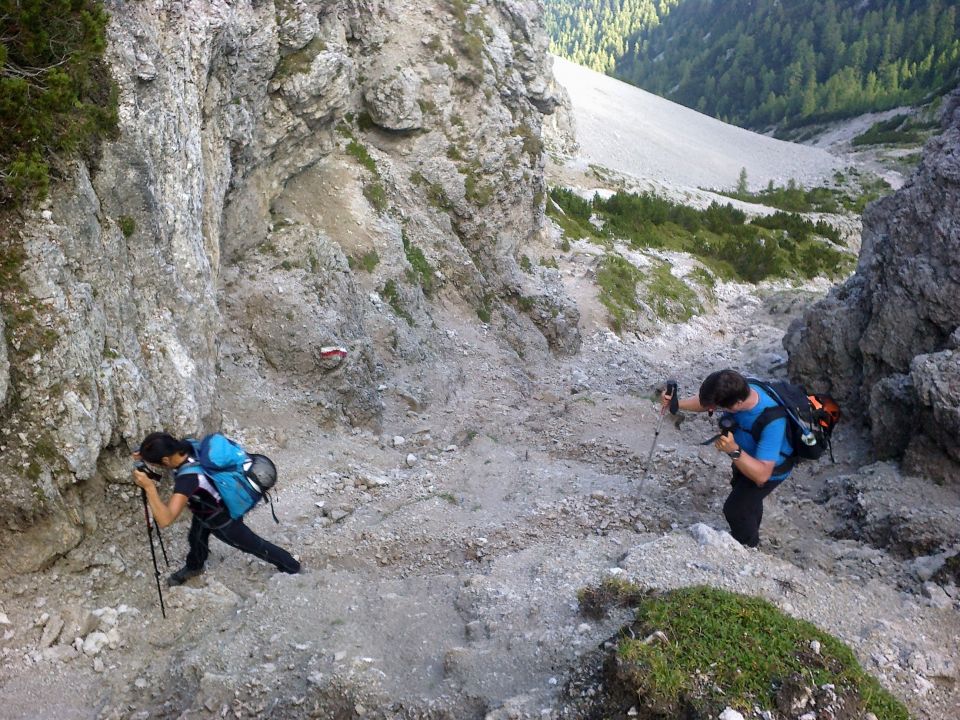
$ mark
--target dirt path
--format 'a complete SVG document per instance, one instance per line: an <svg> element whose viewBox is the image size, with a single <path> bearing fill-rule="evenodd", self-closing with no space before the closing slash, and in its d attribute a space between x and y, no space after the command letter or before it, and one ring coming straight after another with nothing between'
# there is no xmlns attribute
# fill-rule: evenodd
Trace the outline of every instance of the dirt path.
<svg viewBox="0 0 960 720"><path fill-rule="evenodd" d="M853 430L841 432L837 467L802 473L770 503L764 529L771 541L761 553L697 546L684 529L698 521L723 529L726 463L697 443L713 431L704 416L665 425L650 468L645 467L656 416L652 397L659 382L674 376L690 392L709 369L731 364L763 376L782 363L782 330L809 293L720 286L715 312L650 337L619 338L586 316L581 354L526 366L481 326L449 312L435 317L448 339L442 363L384 383L385 413L382 433L318 426L309 391L264 378L241 355L225 358L227 430L274 457L282 473L278 527L263 508L248 516L251 527L300 555L308 572L291 578L216 543L205 575L165 593L168 619L160 617L138 499L127 486L111 486L108 498L119 510L91 541L46 572L20 578L1 589L0 610L5 616L0 673L5 718L303 717L552 718L572 667L626 620L623 614L590 624L577 611L576 591L616 571L661 587L706 580L744 591L776 596L776 578L791 577L807 595L774 600L840 634L921 718L954 717L958 697L953 685L919 685L908 648L927 661L955 662L960 625L953 610L940 610L899 589L908 574L901 564L878 551L829 538L817 500L825 475L853 469L864 455ZM77 652L66 635L50 641L51 624L105 608L89 625ZM596 307L591 281L581 265L560 265L570 295ZM181 522L163 534L173 568L184 555L186 527ZM405 389L428 388L435 402L415 410ZM88 639L103 631L102 649Z"/></svg>

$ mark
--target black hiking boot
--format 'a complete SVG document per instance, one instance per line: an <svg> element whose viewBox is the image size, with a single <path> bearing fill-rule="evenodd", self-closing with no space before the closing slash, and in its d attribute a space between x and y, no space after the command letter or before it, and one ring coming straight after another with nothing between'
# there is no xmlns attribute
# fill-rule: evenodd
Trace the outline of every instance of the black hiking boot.
<svg viewBox="0 0 960 720"><path fill-rule="evenodd" d="M202 573L202 570L195 570L187 567L184 567L168 576L167 582L168 586L172 587L182 585L189 579L198 576Z"/></svg>

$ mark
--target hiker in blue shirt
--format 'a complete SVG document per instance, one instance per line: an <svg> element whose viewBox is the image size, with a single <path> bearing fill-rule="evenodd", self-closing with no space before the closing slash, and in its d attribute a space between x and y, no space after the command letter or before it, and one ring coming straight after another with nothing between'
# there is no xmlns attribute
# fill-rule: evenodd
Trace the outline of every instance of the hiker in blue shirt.
<svg viewBox="0 0 960 720"><path fill-rule="evenodd" d="M163 502L153 481L147 474L139 470L133 470L134 482L145 491L151 512L158 527L167 527L188 507L193 515L188 537L189 549L185 566L168 577L168 586L182 585L187 579L201 574L209 554L209 536L212 534L223 542L272 564L283 572L293 574L300 572L302 566L289 552L261 538L243 523L243 518L232 519L214 485L200 470L185 469L179 474L175 470L192 461L193 448L188 441L178 439L166 433L155 432L148 435L134 454L134 458L173 472L175 476L174 491L168 503Z"/></svg>
<svg viewBox="0 0 960 720"><path fill-rule="evenodd" d="M777 407L777 403L759 386L748 382L744 376L730 368L710 374L701 385L698 394L679 400L679 409L697 412L722 411L722 417L733 423L733 433L721 433L714 443L716 449L727 454L732 460L732 489L723 507L724 514L730 526L731 535L742 544L749 547L757 547L760 542L759 530L763 513L763 499L779 486L788 476L793 466L793 450L787 437L787 419L781 416L767 422L765 418L754 426L766 409ZM662 398L662 412L666 412L672 396L666 395Z"/></svg>

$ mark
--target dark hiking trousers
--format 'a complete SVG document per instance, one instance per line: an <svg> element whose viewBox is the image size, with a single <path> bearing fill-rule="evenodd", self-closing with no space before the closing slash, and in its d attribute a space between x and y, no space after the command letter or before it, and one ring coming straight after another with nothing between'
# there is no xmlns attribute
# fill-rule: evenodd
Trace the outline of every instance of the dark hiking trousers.
<svg viewBox="0 0 960 720"><path fill-rule="evenodd" d="M763 514L763 499L780 485L782 481L768 482L762 486L758 486L736 469L731 484L733 489L725 502L723 509L724 515L730 526L731 535L744 546L757 547L760 541L759 530Z"/></svg>
<svg viewBox="0 0 960 720"><path fill-rule="evenodd" d="M189 552L186 559L186 568L193 571L202 570L209 554L209 536L212 534L223 542L244 552L255 556L273 565L285 573L294 574L300 572L300 563L285 550L261 538L244 524L242 519L231 520L220 527L210 528L194 514L188 536Z"/></svg>

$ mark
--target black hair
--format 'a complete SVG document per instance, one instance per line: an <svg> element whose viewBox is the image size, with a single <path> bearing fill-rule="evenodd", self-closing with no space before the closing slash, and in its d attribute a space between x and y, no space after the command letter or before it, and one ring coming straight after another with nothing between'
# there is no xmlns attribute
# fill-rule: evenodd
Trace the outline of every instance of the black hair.
<svg viewBox="0 0 960 720"><path fill-rule="evenodd" d="M184 440L179 440L170 434L162 432L154 432L146 436L140 446L139 452L142 459L153 464L161 464L162 458L179 453L190 455L193 451L192 446Z"/></svg>
<svg viewBox="0 0 960 720"><path fill-rule="evenodd" d="M699 398L701 406L706 407L717 406L723 408L730 408L738 402L745 400L750 396L750 387L745 377L732 369L724 369L710 374L702 383L699 390Z"/></svg>

